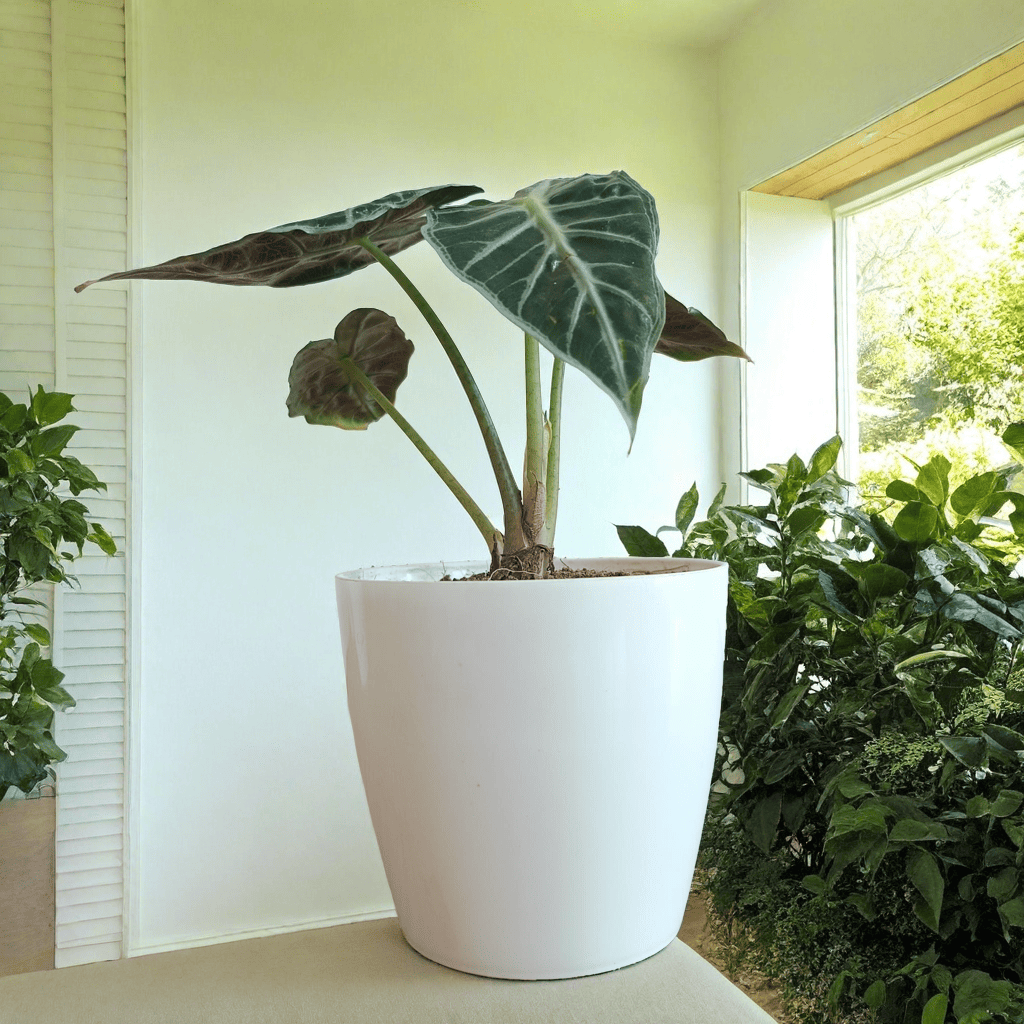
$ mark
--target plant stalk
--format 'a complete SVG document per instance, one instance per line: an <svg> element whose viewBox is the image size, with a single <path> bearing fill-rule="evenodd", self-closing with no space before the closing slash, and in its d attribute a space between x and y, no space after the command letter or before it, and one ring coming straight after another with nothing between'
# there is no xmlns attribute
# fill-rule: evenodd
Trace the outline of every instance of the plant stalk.
<svg viewBox="0 0 1024 1024"><path fill-rule="evenodd" d="M536 544L543 530L546 508L547 460L549 441L545 421L541 388L539 344L537 339L526 333L524 350L525 356L526 437L523 478L523 516L528 545Z"/></svg>
<svg viewBox="0 0 1024 1024"><path fill-rule="evenodd" d="M486 515L436 454L388 399L376 387L350 357L343 357L342 363L351 381L357 384L393 419L446 485L468 514L482 535L493 558L496 550L500 554L503 544L502 534L495 528Z"/></svg>
<svg viewBox="0 0 1024 1024"><path fill-rule="evenodd" d="M481 432L499 491L503 510L505 535L513 550L517 547L517 540L522 534L522 498L508 459L481 393L470 370L456 344L438 316L422 294L392 259L367 237L357 240L389 273L412 301L433 331L449 359L466 394Z"/></svg>
<svg viewBox="0 0 1024 1024"><path fill-rule="evenodd" d="M565 362L555 357L552 369L548 414L549 440L547 455L546 501L543 528L537 542L548 547L553 547L558 505L559 488L561 415Z"/></svg>

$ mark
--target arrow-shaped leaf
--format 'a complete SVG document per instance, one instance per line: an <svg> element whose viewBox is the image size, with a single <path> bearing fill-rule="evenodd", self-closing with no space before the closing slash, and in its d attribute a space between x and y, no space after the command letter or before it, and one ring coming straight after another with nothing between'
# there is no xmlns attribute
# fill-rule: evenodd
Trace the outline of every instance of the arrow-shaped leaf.
<svg viewBox="0 0 1024 1024"><path fill-rule="evenodd" d="M533 336L558 357L580 369L614 398L633 434L647 378L651 354L663 330L665 296L654 269L659 230L653 198L623 171L604 175L540 181L505 201L429 211L423 234L452 272L482 293L508 319Z"/></svg>
<svg viewBox="0 0 1024 1024"><path fill-rule="evenodd" d="M655 347L655 351L681 361L695 361L716 356L730 356L750 360L746 352L738 345L730 341L717 326L696 308L686 306L665 292L666 317L661 335Z"/></svg>
<svg viewBox="0 0 1024 1024"><path fill-rule="evenodd" d="M393 193L375 201L338 212L261 231L201 252L179 257L157 265L108 275L98 281L131 279L191 280L230 285L256 285L287 287L317 283L345 276L376 261L357 240L366 236L390 256L420 242L427 211L483 191L477 186L448 185ZM77 293L97 281L87 281L74 288Z"/></svg>
<svg viewBox="0 0 1024 1024"><path fill-rule="evenodd" d="M338 426L343 429L364 429L383 415L383 409L352 380L345 366L353 362L389 401L393 402L399 385L405 378L413 347L393 318L378 309L363 308L352 311L338 324L334 338L311 342L296 355L289 376L290 390L286 404L290 416L304 416L308 423Z"/></svg>

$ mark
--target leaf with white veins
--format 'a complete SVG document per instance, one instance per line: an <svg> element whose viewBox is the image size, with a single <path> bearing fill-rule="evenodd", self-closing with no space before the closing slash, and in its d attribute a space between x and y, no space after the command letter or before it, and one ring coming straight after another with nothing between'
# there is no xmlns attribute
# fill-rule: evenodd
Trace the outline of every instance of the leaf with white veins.
<svg viewBox="0 0 1024 1024"><path fill-rule="evenodd" d="M113 274L77 285L76 292L101 281L129 279L188 280L239 286L257 285L287 287L317 283L342 277L377 261L357 241L366 236L388 255L393 255L421 241L427 210L483 191L477 186L448 185L393 193L378 200L338 212L253 233L199 253L180 256L160 264Z"/></svg>
<svg viewBox="0 0 1024 1024"><path fill-rule="evenodd" d="M544 180L503 201L429 210L423 235L453 272L484 295L507 318L540 341L550 352L582 371L614 398L633 435L649 370L650 358L663 328L665 299L654 269L659 230L653 198L625 173L619 171L606 175Z"/></svg>

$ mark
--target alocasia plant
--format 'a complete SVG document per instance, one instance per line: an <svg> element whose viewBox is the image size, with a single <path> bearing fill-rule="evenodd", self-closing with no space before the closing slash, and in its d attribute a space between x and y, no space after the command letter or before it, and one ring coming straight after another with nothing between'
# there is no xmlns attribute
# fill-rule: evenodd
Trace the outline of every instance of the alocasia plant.
<svg viewBox="0 0 1024 1024"><path fill-rule="evenodd" d="M492 569L543 577L551 568L558 488L561 395L565 363L577 367L614 399L633 437L653 351L687 362L719 354L747 358L712 322L665 293L654 269L660 229L654 199L626 173L543 180L502 201L459 202L482 191L479 187L454 185L398 192L345 211L280 226L154 266L109 275L100 280L140 278L286 287L338 279L375 262L384 266L420 310L448 356L475 413L501 497L504 528L499 531L394 405L396 389L405 377L413 346L393 318L378 309L357 309L340 321L333 338L311 342L296 355L289 378L288 414L347 429L363 429L386 413L394 419L456 496L481 533L490 552ZM435 312L391 257L425 238L453 273L483 294L505 317L525 332L527 439L521 490L479 390L462 354ZM539 345L554 354L546 413L540 376Z"/></svg>

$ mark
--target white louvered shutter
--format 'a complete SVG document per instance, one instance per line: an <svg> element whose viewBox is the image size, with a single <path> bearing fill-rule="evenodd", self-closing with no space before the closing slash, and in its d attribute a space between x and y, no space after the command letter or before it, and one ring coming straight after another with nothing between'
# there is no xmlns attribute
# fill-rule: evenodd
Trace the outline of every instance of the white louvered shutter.
<svg viewBox="0 0 1024 1024"><path fill-rule="evenodd" d="M78 707L57 719L57 740L70 756L58 769L56 963L57 967L120 957L123 935L126 654L128 587L126 564L128 453L128 296L125 288L94 289L75 296L75 283L127 265L127 140L123 0L0 0L0 352L0 388L13 395L39 384L75 394L73 421L82 428L68 448L108 484L101 496L82 495L91 512L115 538L120 552L112 560L90 546L73 567L80 587L54 595L54 661L63 670Z"/></svg>

